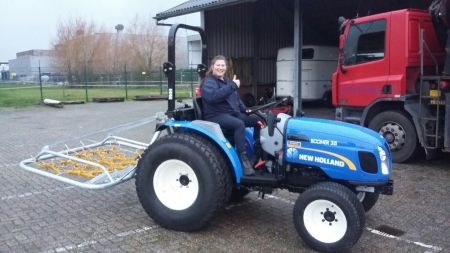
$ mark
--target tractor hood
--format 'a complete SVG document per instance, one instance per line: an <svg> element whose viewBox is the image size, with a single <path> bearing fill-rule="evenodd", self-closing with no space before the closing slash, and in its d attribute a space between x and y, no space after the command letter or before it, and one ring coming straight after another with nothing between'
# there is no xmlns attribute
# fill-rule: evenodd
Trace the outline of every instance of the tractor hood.
<svg viewBox="0 0 450 253"><path fill-rule="evenodd" d="M391 160L389 150L385 140L381 135L367 128L352 124L328 120L309 118L292 118L287 122L286 131L286 161L320 167L330 178L372 182L383 182L387 181L391 170ZM386 157L384 174L382 168L382 154Z"/></svg>
<svg viewBox="0 0 450 253"><path fill-rule="evenodd" d="M353 146L362 143L369 145L378 145L385 142L385 139L378 133L370 129L357 125L343 122L320 119L303 117L301 118L292 118L288 121L287 134L307 134L311 136L310 138L317 138L322 139L326 137L329 141L333 138L344 138L346 143Z"/></svg>

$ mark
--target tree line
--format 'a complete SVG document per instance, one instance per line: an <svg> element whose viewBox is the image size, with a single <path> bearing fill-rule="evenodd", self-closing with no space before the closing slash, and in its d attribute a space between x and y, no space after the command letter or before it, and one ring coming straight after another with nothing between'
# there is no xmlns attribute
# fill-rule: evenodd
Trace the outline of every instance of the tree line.
<svg viewBox="0 0 450 253"><path fill-rule="evenodd" d="M128 24L116 26L117 32L113 33L107 31L104 27L80 17L71 18L61 21L57 25L57 33L55 38L52 43L52 68L61 73L66 73L69 82L77 82L81 81L88 75L106 74L115 76L119 76L123 74L125 68L136 73L136 77L140 76L144 79L143 73L150 73L159 70L162 63L167 57L167 36L162 28L156 25L154 21L151 17L145 18L140 18L137 14L134 19ZM177 58L181 57L182 52L180 52Z"/></svg>

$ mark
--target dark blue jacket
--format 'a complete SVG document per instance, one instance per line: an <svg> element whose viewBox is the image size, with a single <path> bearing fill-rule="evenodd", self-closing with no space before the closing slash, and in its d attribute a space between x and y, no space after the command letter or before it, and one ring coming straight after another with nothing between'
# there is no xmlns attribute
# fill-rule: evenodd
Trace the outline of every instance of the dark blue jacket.
<svg viewBox="0 0 450 253"><path fill-rule="evenodd" d="M223 81L219 79L217 79L214 75L210 75L204 82L201 89L201 94L203 106L203 115L204 119L207 119L216 116L220 114L232 114L238 112L244 113L247 109L239 97L237 90L237 85L229 79L225 77Z"/></svg>

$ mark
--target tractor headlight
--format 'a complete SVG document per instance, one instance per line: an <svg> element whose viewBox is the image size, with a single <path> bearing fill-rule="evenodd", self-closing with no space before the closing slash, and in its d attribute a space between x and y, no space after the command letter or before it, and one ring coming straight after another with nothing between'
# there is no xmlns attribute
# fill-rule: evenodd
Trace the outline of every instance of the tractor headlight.
<svg viewBox="0 0 450 253"><path fill-rule="evenodd" d="M382 147L378 146L379 158L380 156L381 164L381 170L383 174L388 175L389 173L389 165L386 152Z"/></svg>

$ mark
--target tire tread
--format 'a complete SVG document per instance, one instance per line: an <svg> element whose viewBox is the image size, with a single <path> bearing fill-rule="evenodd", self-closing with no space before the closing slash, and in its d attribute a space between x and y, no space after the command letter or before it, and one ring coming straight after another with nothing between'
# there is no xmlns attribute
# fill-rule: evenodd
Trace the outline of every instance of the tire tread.
<svg viewBox="0 0 450 253"><path fill-rule="evenodd" d="M346 187L338 183L334 182L322 182L309 187L306 191L301 194L299 198L295 204L294 211L294 220L295 226L300 235L305 242L312 248L319 251L326 252L334 252L332 253L346 252L351 249L353 245L357 243L363 232L365 225L365 213L361 204L352 191ZM296 216L299 210L297 210L300 206L303 197L308 197L308 195L312 195L318 192L322 193L328 193L326 194L332 193L338 196L353 207L354 207L353 212L347 219L352 218L356 218L355 222L358 229L349 239L345 244L338 249L336 243L333 243L329 245L325 245L322 243L311 240L303 235L302 234L300 224L298 224ZM352 227L347 229L353 229Z"/></svg>
<svg viewBox="0 0 450 253"><path fill-rule="evenodd" d="M166 228L179 231L192 231L201 228L214 218L217 213L223 208L228 201L231 193L232 185L232 181L231 172L229 168L229 163L225 158L223 153L216 144L207 138L201 135L190 133L185 133L181 134L172 134L161 137L145 150L137 165L135 185L140 202L146 212L152 219L163 227ZM210 210L198 220L189 225L181 226L177 224L163 222L157 219L153 214L151 204L146 198L145 192L147 189L145 186L145 181L141 179L141 175L148 166L148 162L146 158L158 145L169 142L172 143L187 144L203 153L206 158L212 165L211 169L218 179L218 184L215 188L214 194L217 196L214 197L215 203L212 203L212 209Z"/></svg>

